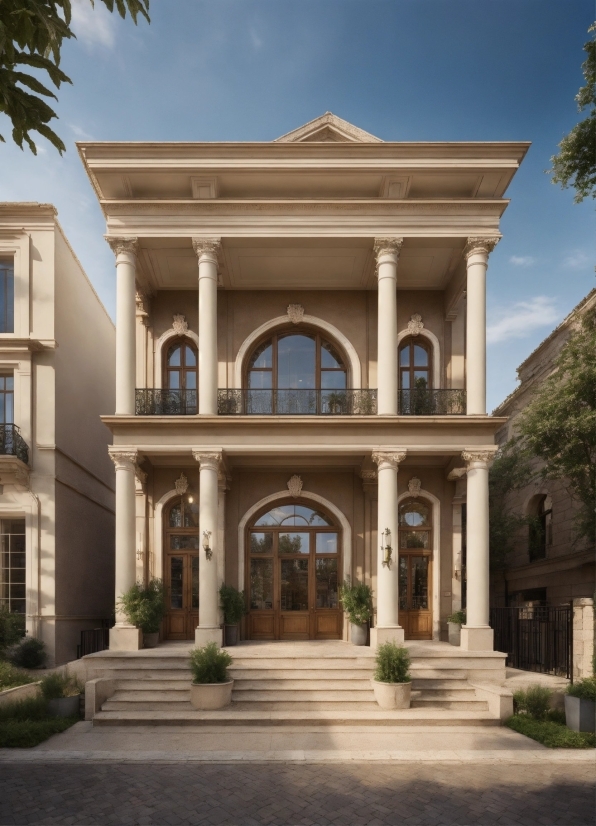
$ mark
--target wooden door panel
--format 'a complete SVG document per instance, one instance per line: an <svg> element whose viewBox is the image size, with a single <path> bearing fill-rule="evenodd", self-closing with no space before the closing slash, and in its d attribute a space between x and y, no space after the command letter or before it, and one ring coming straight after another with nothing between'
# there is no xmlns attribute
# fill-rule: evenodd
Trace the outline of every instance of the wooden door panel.
<svg viewBox="0 0 596 826"><path fill-rule="evenodd" d="M280 637L283 639L309 639L310 635L309 631L310 621L309 614L295 613L297 614L281 613L280 618Z"/></svg>
<svg viewBox="0 0 596 826"><path fill-rule="evenodd" d="M324 614L322 613L315 613L315 639L341 639L341 623L342 617L340 613L335 611Z"/></svg>
<svg viewBox="0 0 596 826"><path fill-rule="evenodd" d="M171 612L167 614L166 631L166 639L183 640L187 638L186 621L186 614L182 612L175 613Z"/></svg>
<svg viewBox="0 0 596 826"><path fill-rule="evenodd" d="M275 639L275 617L274 613L268 614L252 612L249 618L249 639Z"/></svg>

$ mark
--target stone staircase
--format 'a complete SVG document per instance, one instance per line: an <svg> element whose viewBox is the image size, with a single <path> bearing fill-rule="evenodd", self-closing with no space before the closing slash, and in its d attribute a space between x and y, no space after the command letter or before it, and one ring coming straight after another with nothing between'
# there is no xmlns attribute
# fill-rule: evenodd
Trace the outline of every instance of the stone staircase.
<svg viewBox="0 0 596 826"><path fill-rule="evenodd" d="M492 652L460 652L457 648L425 649L420 657L412 650L412 700L410 709L399 711L383 711L376 705L371 685L374 651L340 642L307 645L303 643L243 644L231 650L234 660L230 672L235 681L231 706L219 711L202 712L192 709L189 696L190 672L187 660L189 647L166 647L140 652L102 652L86 658L88 680L101 679L106 699L89 714L95 725L380 725L499 725L499 719L490 714L486 701L480 698L468 681L470 677L496 683L504 666L503 655Z"/></svg>

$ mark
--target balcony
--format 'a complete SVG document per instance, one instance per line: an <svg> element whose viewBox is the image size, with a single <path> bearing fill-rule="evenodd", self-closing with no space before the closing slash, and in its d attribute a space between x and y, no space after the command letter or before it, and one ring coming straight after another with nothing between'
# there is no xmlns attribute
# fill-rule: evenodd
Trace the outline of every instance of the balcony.
<svg viewBox="0 0 596 826"><path fill-rule="evenodd" d="M0 455L4 455L15 456L25 464L28 464L29 455L29 450L27 445L20 433L19 427L13 424L0 424Z"/></svg>
<svg viewBox="0 0 596 826"><path fill-rule="evenodd" d="M466 391L459 389L435 390L423 388L417 388L408 390L399 390L398 407L399 415L418 416L466 415Z"/></svg>
<svg viewBox="0 0 596 826"><path fill-rule="evenodd" d="M193 415L198 414L197 397L197 390L151 389L136 389L135 396L135 415L149 415L170 416Z"/></svg>

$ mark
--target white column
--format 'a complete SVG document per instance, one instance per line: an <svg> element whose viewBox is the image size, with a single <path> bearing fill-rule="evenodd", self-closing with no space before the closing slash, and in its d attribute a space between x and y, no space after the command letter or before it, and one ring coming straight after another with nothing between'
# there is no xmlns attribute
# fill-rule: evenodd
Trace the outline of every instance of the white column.
<svg viewBox="0 0 596 826"><path fill-rule="evenodd" d="M199 520L201 546L199 568L199 623L195 633L195 642L199 647L211 642L216 642L218 646L222 645L222 631L219 620L219 585L217 571L218 547L218 500L219 494L218 475L222 458L220 452L208 453L193 451L194 458L200 465ZM202 546L204 538L208 540L211 553L209 558Z"/></svg>
<svg viewBox="0 0 596 826"><path fill-rule="evenodd" d="M210 415L217 415L217 384L218 368L217 341L217 274L218 266L217 257L221 244L218 238L193 238L193 247L198 257L198 301L199 307L198 314L199 336L198 368L199 414Z"/></svg>
<svg viewBox="0 0 596 826"><path fill-rule="evenodd" d="M116 302L116 414L135 415L136 338L136 252L139 240L135 237L106 238L116 256L117 283Z"/></svg>
<svg viewBox="0 0 596 826"><path fill-rule="evenodd" d="M378 415L397 414L398 369L397 356L397 306L396 291L397 265L400 249L403 242L403 238L376 238L374 246L378 271L378 325L377 358L377 383Z"/></svg>
<svg viewBox="0 0 596 826"><path fill-rule="evenodd" d="M476 238L470 237L464 251L467 263L466 338L466 382L467 414L486 414L486 274L489 254L498 242L499 238Z"/></svg>
<svg viewBox="0 0 596 826"><path fill-rule="evenodd" d="M147 388L148 384L148 337L149 315L147 308L148 304L148 300L145 294L137 290L135 299L136 305L136 388Z"/></svg>
<svg viewBox="0 0 596 826"><path fill-rule="evenodd" d="M461 454L467 466L467 532L466 541L467 557L466 561L467 587L466 623L461 630L461 648L468 650L493 650L493 631L489 625L489 501L488 476L489 466L495 451L469 450Z"/></svg>
<svg viewBox="0 0 596 826"><path fill-rule="evenodd" d="M137 451L133 449L120 449L116 447L109 447L109 453L116 468L115 481L115 521L116 525L115 538L115 571L116 625L110 631L110 650L139 650L142 646L141 631L131 624L117 605L120 596L136 582L136 493L135 486Z"/></svg>
<svg viewBox="0 0 596 826"><path fill-rule="evenodd" d="M404 460L407 451L391 452L379 452L372 453L372 458L378 467L378 498L377 599L377 626L371 630L371 645L378 645L389 640L404 642L404 629L399 625L398 610L399 561L398 556L398 497L397 476L399 463ZM392 546L391 559L387 560L386 544Z"/></svg>

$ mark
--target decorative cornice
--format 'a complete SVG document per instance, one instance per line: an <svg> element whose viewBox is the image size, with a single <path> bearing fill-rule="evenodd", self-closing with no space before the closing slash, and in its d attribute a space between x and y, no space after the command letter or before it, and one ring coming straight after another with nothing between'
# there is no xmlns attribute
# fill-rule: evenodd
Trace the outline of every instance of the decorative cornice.
<svg viewBox="0 0 596 826"><path fill-rule="evenodd" d="M105 236L105 239L117 257L120 253L130 253L136 256L138 249L138 237L134 236Z"/></svg>
<svg viewBox="0 0 596 826"><path fill-rule="evenodd" d="M494 457L496 452L496 448L493 450L470 450L463 451L461 455L467 466L467 471L476 467L488 468Z"/></svg>
<svg viewBox="0 0 596 826"><path fill-rule="evenodd" d="M174 314L173 319L172 328L177 335L185 335L188 331L188 323L186 322L185 315L181 314Z"/></svg>
<svg viewBox="0 0 596 826"><path fill-rule="evenodd" d="M378 263L380 256L387 254L391 254L398 257L404 240L402 237L391 237L387 238L374 238L374 251L377 262Z"/></svg>
<svg viewBox="0 0 596 826"><path fill-rule="evenodd" d="M293 497L299 497L301 494L303 486L302 480L300 476L295 474L288 480L287 485L289 493Z"/></svg>
<svg viewBox="0 0 596 826"><path fill-rule="evenodd" d="M420 314L413 314L410 320L407 325L407 330L410 336L417 336L423 331L424 327L424 323L422 322L422 318Z"/></svg>
<svg viewBox="0 0 596 826"><path fill-rule="evenodd" d="M193 458L199 463L201 470L206 469L214 470L219 473L220 468L222 461L222 454L219 452L203 452L192 449Z"/></svg>
<svg viewBox="0 0 596 826"><path fill-rule="evenodd" d="M386 452L376 451L372 453L372 459L379 468L380 471L382 465L388 465L392 468L397 469L400 463L406 458L407 451L394 452Z"/></svg>
<svg viewBox="0 0 596 826"><path fill-rule="evenodd" d="M416 477L412 477L408 483L408 490L411 496L415 498L419 496L420 494L422 484L420 479Z"/></svg>
<svg viewBox="0 0 596 826"><path fill-rule="evenodd" d="M303 321L304 313L304 307L300 304L289 304L287 308L287 314L290 321L294 324L298 324Z"/></svg>
<svg viewBox="0 0 596 826"><path fill-rule="evenodd" d="M108 453L115 466L116 470L126 470L135 472L135 467L138 457L138 451L134 449L119 449L118 447L108 446Z"/></svg>
<svg viewBox="0 0 596 826"><path fill-rule="evenodd" d="M203 238L199 237L193 237L192 242L193 248L200 261L202 256L207 256L212 259L216 260L221 248L221 239L214 237L207 237Z"/></svg>
<svg viewBox="0 0 596 826"><path fill-rule="evenodd" d="M188 489L189 485L188 480L184 473L182 472L179 478L175 482L175 489L177 494L181 496L185 494Z"/></svg>
<svg viewBox="0 0 596 826"><path fill-rule="evenodd" d="M469 237L466 245L464 249L464 256L467 260L470 255L477 253L484 253L488 256L496 246L500 239L499 237Z"/></svg>

